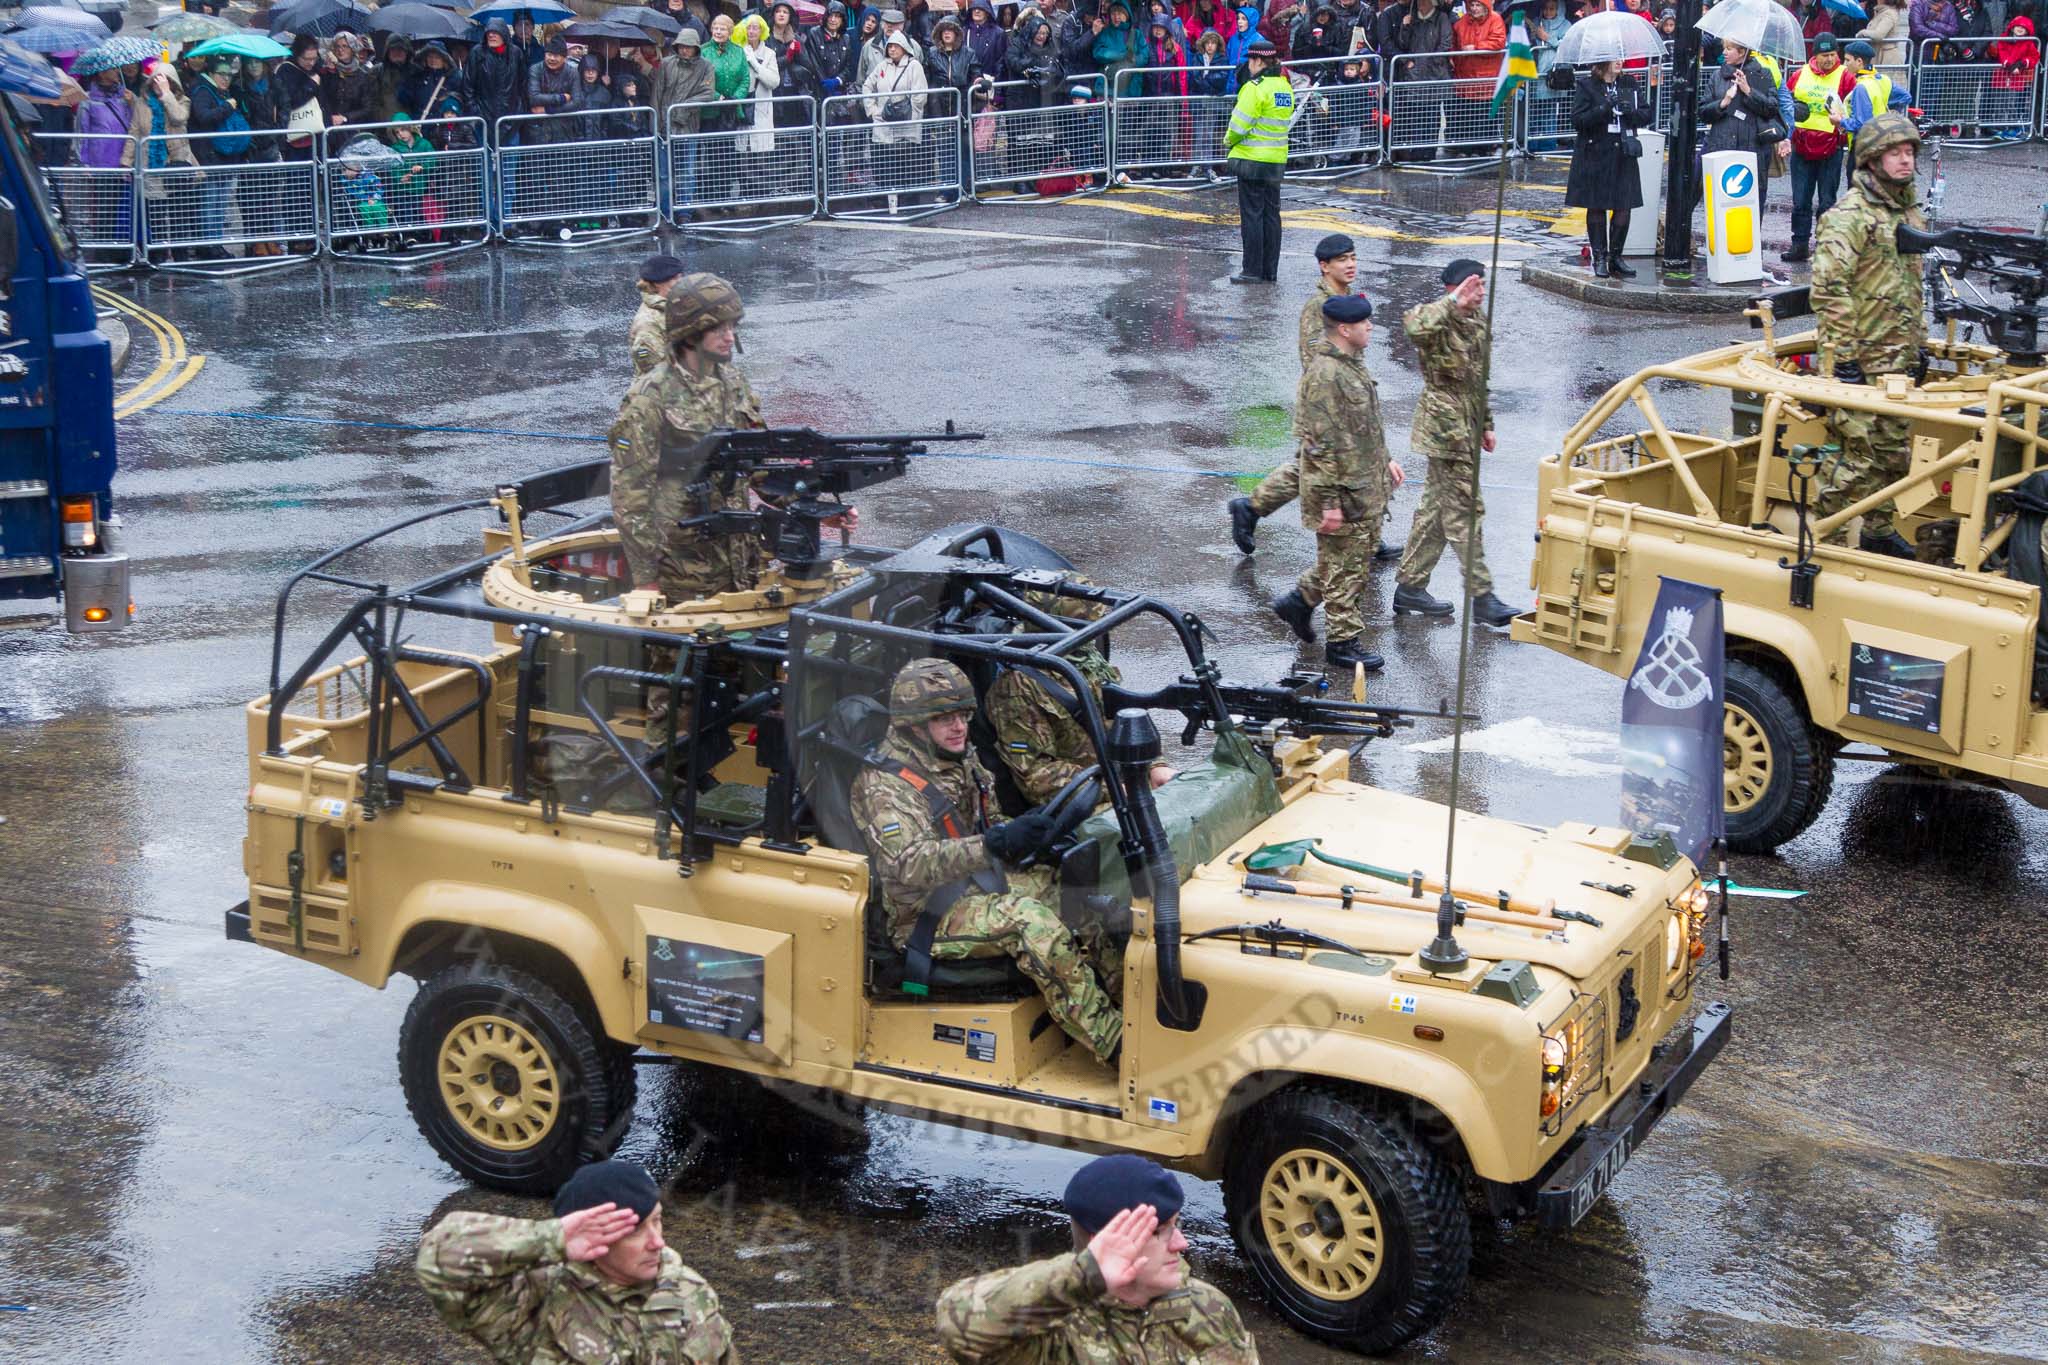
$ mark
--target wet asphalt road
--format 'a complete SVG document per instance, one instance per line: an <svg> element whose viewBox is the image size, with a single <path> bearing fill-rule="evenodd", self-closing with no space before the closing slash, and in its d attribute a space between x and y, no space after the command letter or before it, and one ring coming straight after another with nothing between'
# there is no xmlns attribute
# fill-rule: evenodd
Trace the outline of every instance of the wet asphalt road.
<svg viewBox="0 0 2048 1365"><path fill-rule="evenodd" d="M0 1269L3 1359L215 1362L481 1360L434 1321L409 1272L419 1231L456 1206L535 1214L540 1206L464 1187L413 1130L392 1060L409 982L380 993L221 937L220 911L242 898L243 704L265 684L272 594L289 569L344 537L507 476L591 456L623 386L633 246L574 256L497 252L410 277L322 266L232 285L149 278L116 287L179 327L206 365L191 385L123 426L121 500L137 565L138 623L110 640L0 632L0 641ZM1823 820L1778 858L1741 861L1741 881L1810 889L1806 901L1738 905L1732 1045L1576 1232L1483 1232L1468 1299L1410 1359L1966 1361L2048 1357L2048 1197L2042 816L1999 794L1923 789L1852 764ZM1283 515L1247 562L1225 540L1226 472L1261 470L1283 457L1295 370L1293 323L1321 230L1361 232L1361 286L1391 319L1435 290L1434 271L1480 229L1484 185L1370 176L1341 189L1294 191L1281 290L1234 289L1227 198L1129 194L1058 208L961 211L910 231L817 225L741 243L687 246L693 263L733 277L748 300L746 364L774 420L835 429L924 429L949 416L994 434L983 457L934 459L864 500L864 539L897 544L946 521L987 518L1041 534L1106 582L1156 585L1213 625L1230 675L1265 680L1298 659L1265 603L1309 561L1309 536ZM1058 1248L1069 1154L883 1117L856 1134L663 1071L646 1071L630 1153L671 1181L671 1240L719 1289L749 1360L930 1360L929 1304L953 1277ZM1501 452L1487 463L1487 548L1504 597L1525 598L1535 462L1590 399L1632 368L1741 334L1731 323L1591 312L1509 282L1499 296ZM1618 682L1495 636L1474 644L1469 804L1510 819L1614 818ZM1188 1213L1197 1270L1234 1294L1271 1361L1338 1360L1277 1322L1234 1260L1214 1186L1194 1186ZM1390 620L1383 606L1369 618L1392 663L1376 697L1430 703L1454 686L1456 631ZM1953 165L1950 203L2030 224L2044 160L2038 147ZM1428 727L1366 751L1370 779L1442 798L1450 763ZM1570 242L1551 167L1517 190L1510 260ZM1419 388L1411 352L1382 325L1369 352L1397 453ZM473 546L471 522L404 536L365 565L395 578ZM1391 531L1403 534L1420 479L1398 497ZM326 623L313 610L295 618L294 645ZM524 433L420 432L385 422Z"/></svg>

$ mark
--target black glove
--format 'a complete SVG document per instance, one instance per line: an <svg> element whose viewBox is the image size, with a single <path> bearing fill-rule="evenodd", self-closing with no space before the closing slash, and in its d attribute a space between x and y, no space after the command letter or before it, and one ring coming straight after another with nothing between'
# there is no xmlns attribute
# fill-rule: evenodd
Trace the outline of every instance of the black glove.
<svg viewBox="0 0 2048 1365"><path fill-rule="evenodd" d="M1051 842L1055 827L1052 818L1040 809L1033 809L1011 820L993 826L984 833L985 846L990 855L1002 863L1015 865L1031 854L1039 851Z"/></svg>
<svg viewBox="0 0 2048 1365"><path fill-rule="evenodd" d="M1867 384L1867 379L1859 363L1851 361L1837 361L1834 367L1833 376L1837 381L1855 384Z"/></svg>

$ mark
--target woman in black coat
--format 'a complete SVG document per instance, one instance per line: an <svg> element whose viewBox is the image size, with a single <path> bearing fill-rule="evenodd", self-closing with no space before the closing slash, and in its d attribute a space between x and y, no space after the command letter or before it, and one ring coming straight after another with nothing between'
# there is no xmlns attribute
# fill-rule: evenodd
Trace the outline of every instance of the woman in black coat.
<svg viewBox="0 0 2048 1365"><path fill-rule="evenodd" d="M1642 151L1633 131L1653 121L1654 110L1646 104L1634 76L1621 73L1619 62L1599 63L1577 78L1572 115L1576 132L1567 188L1567 206L1586 208L1592 271L1597 278L1632 277L1638 273L1621 258L1632 209L1642 203L1637 159Z"/></svg>

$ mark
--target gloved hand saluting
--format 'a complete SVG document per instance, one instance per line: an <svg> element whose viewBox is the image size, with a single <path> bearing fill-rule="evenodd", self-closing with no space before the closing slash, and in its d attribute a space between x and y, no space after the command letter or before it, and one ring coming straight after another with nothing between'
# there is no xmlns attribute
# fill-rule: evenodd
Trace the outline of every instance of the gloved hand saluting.
<svg viewBox="0 0 2048 1365"><path fill-rule="evenodd" d="M1002 863L1016 865L1031 854L1043 849L1051 842L1055 829L1054 820L1040 808L1035 808L1008 821L993 826L984 833L985 845L989 854Z"/></svg>

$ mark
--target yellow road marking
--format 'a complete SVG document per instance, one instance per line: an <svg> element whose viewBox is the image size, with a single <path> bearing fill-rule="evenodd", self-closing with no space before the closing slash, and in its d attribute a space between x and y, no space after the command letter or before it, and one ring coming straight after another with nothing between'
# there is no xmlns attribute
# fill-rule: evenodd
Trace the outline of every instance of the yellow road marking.
<svg viewBox="0 0 2048 1365"><path fill-rule="evenodd" d="M203 367L205 356L190 354L181 330L166 319L96 284L92 290L95 298L142 326L156 344L158 357L150 372L138 383L116 397L114 413L116 420L124 419L164 400L184 387Z"/></svg>
<svg viewBox="0 0 2048 1365"><path fill-rule="evenodd" d="M1492 245L1493 235L1456 234L1436 235L1412 233L1359 219L1328 209L1282 210L1282 226L1344 232L1375 239L1452 246ZM1217 226L1233 226L1238 221L1235 214L1212 214L1178 210L1116 197L1104 196L1069 200L1062 207L1098 207L1145 216ZM1503 241L1504 248L1524 245Z"/></svg>

